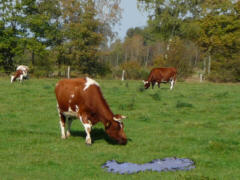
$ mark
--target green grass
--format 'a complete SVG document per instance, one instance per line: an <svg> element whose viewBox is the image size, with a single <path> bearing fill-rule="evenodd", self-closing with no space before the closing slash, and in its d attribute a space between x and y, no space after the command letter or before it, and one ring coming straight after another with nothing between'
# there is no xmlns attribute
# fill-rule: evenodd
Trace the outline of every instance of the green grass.
<svg viewBox="0 0 240 180"><path fill-rule="evenodd" d="M240 143L240 84L188 83L177 83L174 90L170 92L168 84L155 89L142 90L142 81L125 81L127 82L104 80L98 80L104 95L113 112L125 115L129 118L125 120L125 132L130 140L126 146L114 145L108 142L101 123L93 127L92 133L93 145L89 147L85 145L85 135L84 130L80 122L74 121L72 126L73 136L65 140L60 139L59 121L56 106L56 100L53 92L55 87L56 79L30 79L22 84L18 83L10 84L9 79L1 78L0 103L0 179L103 179L191 179L195 180L212 179L240 179ZM100 167L108 160L114 159L121 162L144 163L160 158L166 157L190 158L195 162L196 168L189 171L163 172L145 172L129 175L110 174Z"/></svg>

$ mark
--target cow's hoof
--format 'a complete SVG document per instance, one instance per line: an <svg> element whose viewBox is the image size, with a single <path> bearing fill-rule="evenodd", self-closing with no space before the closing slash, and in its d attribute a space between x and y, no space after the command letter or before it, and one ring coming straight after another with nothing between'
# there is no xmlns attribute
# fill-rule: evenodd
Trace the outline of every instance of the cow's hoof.
<svg viewBox="0 0 240 180"><path fill-rule="evenodd" d="M66 139L66 136L62 136L61 139Z"/></svg>
<svg viewBox="0 0 240 180"><path fill-rule="evenodd" d="M90 137L89 139L86 139L86 145L90 145L88 146L92 145Z"/></svg>
<svg viewBox="0 0 240 180"><path fill-rule="evenodd" d="M71 134L67 132L66 138L67 136L67 138L71 136Z"/></svg>

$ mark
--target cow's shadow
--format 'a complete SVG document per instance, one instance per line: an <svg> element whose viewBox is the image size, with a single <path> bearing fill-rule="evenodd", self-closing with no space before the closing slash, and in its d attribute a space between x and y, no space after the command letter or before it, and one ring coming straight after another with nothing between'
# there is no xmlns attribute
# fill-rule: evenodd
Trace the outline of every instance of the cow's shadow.
<svg viewBox="0 0 240 180"><path fill-rule="evenodd" d="M109 144L114 145L118 145L117 141L114 140L110 138L102 128L93 128L91 131L91 135L92 143L94 143L96 141L103 139L109 143ZM86 132L83 130L78 131L74 130L71 130L71 136L75 137L77 136L81 137L85 139L86 137Z"/></svg>

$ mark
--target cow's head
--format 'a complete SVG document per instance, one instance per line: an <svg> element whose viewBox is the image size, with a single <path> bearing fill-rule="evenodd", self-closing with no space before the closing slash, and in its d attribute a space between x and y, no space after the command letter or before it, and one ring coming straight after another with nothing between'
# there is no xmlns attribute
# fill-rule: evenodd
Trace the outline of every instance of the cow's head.
<svg viewBox="0 0 240 180"><path fill-rule="evenodd" d="M143 80L144 85L145 89L148 89L150 86L150 82L148 81Z"/></svg>
<svg viewBox="0 0 240 180"><path fill-rule="evenodd" d="M112 121L108 121L105 126L106 133L112 138L118 142L120 144L125 145L127 143L127 139L123 129L124 127L124 123L123 125L122 119L124 119L127 117L122 115L117 114L113 116L113 120Z"/></svg>

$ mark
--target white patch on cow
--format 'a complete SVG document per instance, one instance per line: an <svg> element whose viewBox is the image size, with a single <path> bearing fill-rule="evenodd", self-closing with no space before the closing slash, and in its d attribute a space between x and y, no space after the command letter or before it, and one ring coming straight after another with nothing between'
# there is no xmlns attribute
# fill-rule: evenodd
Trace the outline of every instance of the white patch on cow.
<svg viewBox="0 0 240 180"><path fill-rule="evenodd" d="M67 112L63 112L64 116L69 117L77 117L78 116L77 112L73 111L69 105L68 111Z"/></svg>
<svg viewBox="0 0 240 180"><path fill-rule="evenodd" d="M24 81L23 80L23 75L21 73L20 78L20 82Z"/></svg>
<svg viewBox="0 0 240 180"><path fill-rule="evenodd" d="M88 89L90 87L88 86L95 85L99 86L99 84L94 80L90 78L86 77L86 81L84 89L83 88L84 91Z"/></svg>
<svg viewBox="0 0 240 180"><path fill-rule="evenodd" d="M64 139L66 138L65 129L63 122L60 120L61 136L63 140Z"/></svg>
<svg viewBox="0 0 240 180"><path fill-rule="evenodd" d="M113 117L113 120L119 123L121 128L123 127L122 124L122 118L119 118ZM125 118L126 118L126 117L125 116Z"/></svg>
<svg viewBox="0 0 240 180"><path fill-rule="evenodd" d="M72 102L70 98L69 103L70 104Z"/></svg>
<svg viewBox="0 0 240 180"><path fill-rule="evenodd" d="M76 106L75 104L76 112L79 112L79 108L77 104Z"/></svg>
<svg viewBox="0 0 240 180"><path fill-rule="evenodd" d="M148 81L143 80L144 85L148 83Z"/></svg>
<svg viewBox="0 0 240 180"><path fill-rule="evenodd" d="M75 95L73 94L72 93L71 98L74 98Z"/></svg>
<svg viewBox="0 0 240 180"><path fill-rule="evenodd" d="M91 138L90 134L92 125L87 123L85 124L83 124L86 134L87 134L86 139L86 144L91 144Z"/></svg>
<svg viewBox="0 0 240 180"><path fill-rule="evenodd" d="M174 89L173 88L174 82L173 78L170 83L171 85L170 90Z"/></svg>
<svg viewBox="0 0 240 180"><path fill-rule="evenodd" d="M16 70L28 71L29 70L28 66L23 65L19 65Z"/></svg>
<svg viewBox="0 0 240 180"><path fill-rule="evenodd" d="M113 120L118 121L116 122L121 122L121 118L119 118L113 117Z"/></svg>
<svg viewBox="0 0 240 180"><path fill-rule="evenodd" d="M60 115L60 111L58 103L57 104L57 108L59 117L62 117Z"/></svg>
<svg viewBox="0 0 240 180"><path fill-rule="evenodd" d="M69 105L68 112L73 112L73 111Z"/></svg>
<svg viewBox="0 0 240 180"><path fill-rule="evenodd" d="M79 116L79 118L81 122L82 123L83 123L82 118L82 116Z"/></svg>

